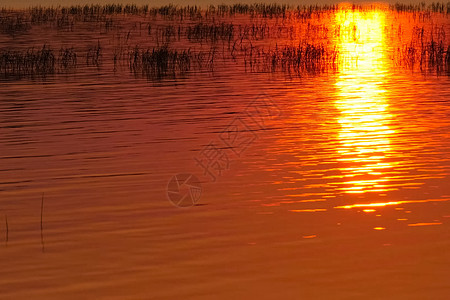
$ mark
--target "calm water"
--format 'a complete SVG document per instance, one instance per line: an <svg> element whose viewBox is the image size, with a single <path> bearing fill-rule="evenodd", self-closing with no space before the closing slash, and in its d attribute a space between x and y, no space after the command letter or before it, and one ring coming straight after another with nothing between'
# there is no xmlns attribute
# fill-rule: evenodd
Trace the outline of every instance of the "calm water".
<svg viewBox="0 0 450 300"><path fill-rule="evenodd" d="M83 54L100 42L102 46L101 64L88 64L80 54L77 68L44 76L3 76L0 83L0 298L5 299L276 299L447 299L450 292L450 183L450 80L448 70L404 63L400 49L418 42L416 32L424 27L425 41L438 40L448 49L450 26L448 14L423 15L376 10L367 12L337 11L303 21L238 17L216 20L237 24L264 24L296 29L292 37L271 31L270 36L249 41L250 45L271 51L282 45L295 45L306 41L322 44L339 53L333 66L327 65L319 72L298 72L279 69L263 73L263 63L251 68L245 60L245 42L238 42L234 60L225 41L218 41L215 67L193 68L186 73L156 78L131 71L126 56L137 45L150 48L160 43L155 36L166 24L197 24L195 20L166 20L138 17L115 16L113 29L106 30L97 22L75 22L73 30L42 24L16 35L0 34L1 47L18 50L45 45L55 48L71 47ZM197 205L189 208L177 208L168 200L167 185L173 174L190 173L201 179L202 193ZM209 52L212 43L173 38L169 47ZM214 154L221 157L206 171L195 161ZM227 138L241 133L240 144L226 145ZM126 57L113 66L114 50ZM41 231L41 202L44 195ZM153 31L147 35L149 23Z"/></svg>

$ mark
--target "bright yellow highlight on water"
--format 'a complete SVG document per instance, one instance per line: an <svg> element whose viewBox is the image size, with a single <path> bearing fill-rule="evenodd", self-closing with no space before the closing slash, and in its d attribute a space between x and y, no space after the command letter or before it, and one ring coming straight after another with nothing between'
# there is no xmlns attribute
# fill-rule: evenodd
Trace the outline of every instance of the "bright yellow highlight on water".
<svg viewBox="0 0 450 300"><path fill-rule="evenodd" d="M389 104L387 98L385 86L389 67L386 61L386 46L384 38L385 14L382 10L364 11L355 11L344 8L336 13L335 18L336 47L340 54L339 69L336 84L338 97L335 104L340 113L338 120L341 128L338 137L340 142L339 153L344 166L340 169L348 179L343 185L342 190L347 193L381 192L388 190L384 183L388 180L382 175L393 165L386 161L386 156L391 150L390 136L396 133L388 126L392 117L389 112Z"/></svg>

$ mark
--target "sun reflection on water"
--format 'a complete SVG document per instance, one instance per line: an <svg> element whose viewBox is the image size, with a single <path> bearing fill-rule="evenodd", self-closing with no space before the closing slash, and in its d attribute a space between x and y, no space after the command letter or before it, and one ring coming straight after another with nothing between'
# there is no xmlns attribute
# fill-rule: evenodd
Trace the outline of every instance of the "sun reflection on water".
<svg viewBox="0 0 450 300"><path fill-rule="evenodd" d="M389 125L392 116L389 111L388 91L385 87L389 67L386 58L386 47L383 32L386 17L384 12L380 10L366 11L355 11L348 9L342 9L335 15L336 46L340 53L339 70L336 83L338 97L335 104L340 113L338 120L341 129L338 135L340 145L337 150L340 156L339 160L342 164L341 171L346 179L341 190L347 193L383 192L388 190L384 183L389 180L382 175L394 166L386 159L393 148L389 138L396 133Z"/></svg>

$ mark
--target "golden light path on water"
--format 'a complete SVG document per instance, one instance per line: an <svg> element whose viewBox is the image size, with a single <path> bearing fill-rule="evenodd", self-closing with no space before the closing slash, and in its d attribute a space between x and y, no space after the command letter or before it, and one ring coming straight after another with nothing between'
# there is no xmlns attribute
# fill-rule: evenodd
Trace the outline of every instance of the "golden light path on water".
<svg viewBox="0 0 450 300"><path fill-rule="evenodd" d="M292 94L301 105L294 104L294 117L290 121L293 126L309 128L308 133L290 133L290 139L279 141L275 150L283 149L284 153L293 153L302 163L290 162L286 169L290 170L290 174L275 182L279 187L281 200L263 204L264 206L301 205L288 210L297 213L325 213L331 210L354 210L381 216L380 210L384 207L400 209L404 206L429 203L433 205L450 200L448 195L436 193L430 185L437 186L438 181L447 176L424 143L437 143L422 135L418 144L415 138L416 131L427 132L434 124L427 117L416 123L409 123L405 115L405 110L412 115L417 105L415 97L405 97L397 85L410 78L397 73L392 57L392 49L398 45L389 33L393 20L392 12L382 7L359 11L341 6L330 19L330 46L338 52L336 63L332 65L334 73L332 86L317 94L326 101L311 101L296 91ZM305 112L311 117L305 122ZM434 168L423 168L431 163ZM408 105L403 107L406 100Z"/></svg>
<svg viewBox="0 0 450 300"><path fill-rule="evenodd" d="M365 11L355 11L348 9L340 9L335 16L335 22L337 30L336 46L340 54L339 69L336 85L338 95L335 105L340 113L338 120L341 128L338 137L340 144L338 149L339 159L343 166L340 170L346 180L342 184L341 190L345 193L388 192L385 184L388 180L384 174L394 166L385 157L392 149L390 137L396 133L389 125L392 116L389 111L388 91L384 87L388 74L389 67L386 61L386 47L383 32L386 17L384 12L380 10Z"/></svg>
<svg viewBox="0 0 450 300"><path fill-rule="evenodd" d="M336 47L340 53L339 70L336 82L337 97L335 101L335 105L339 112L338 122L340 126L338 137L340 146L337 150L339 158L337 159L344 166L339 168L345 180L340 183L333 183L343 186L337 189L347 194L362 194L371 192L381 194L398 189L399 183L395 184L389 183L398 163L392 160L394 153L402 153L401 149L396 149L392 141L400 133L389 125L395 117L390 111L388 83L391 65L388 55L388 45L384 33L387 20L387 12L383 10L357 11L345 8L338 11L335 16L335 24L338 34L336 40ZM350 205L336 206L337 209L367 208L363 212L375 212L374 208L414 203L449 201L447 198L435 199L399 201L383 201L371 203L359 203ZM403 184L410 186L421 186L421 182ZM420 223L417 227L429 223Z"/></svg>

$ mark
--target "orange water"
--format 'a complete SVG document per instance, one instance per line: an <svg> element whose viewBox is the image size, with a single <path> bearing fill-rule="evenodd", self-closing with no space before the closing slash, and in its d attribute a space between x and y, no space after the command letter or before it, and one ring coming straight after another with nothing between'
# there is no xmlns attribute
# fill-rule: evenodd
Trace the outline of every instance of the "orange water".
<svg viewBox="0 0 450 300"><path fill-rule="evenodd" d="M396 59L395 48L409 43L415 26L441 26L448 36L449 17L435 14L433 20L379 10L361 13L343 10L309 22L327 27L326 37L306 31L306 24L298 21L297 37L253 41L272 50L276 43L295 43L307 34L340 53L335 67L317 74L258 73L246 72L242 60L222 57L213 71L202 69L174 78L150 79L130 73L125 63L114 70L111 58L118 35L127 33L126 29L104 33L81 24L72 33L36 26L30 31L39 33L0 37L4 45L19 48L45 44L75 46L81 49L100 40L105 50L101 67L80 67L74 72L41 78L4 79L0 84L0 299L276 299L447 299L449 294L450 200L450 85L448 74L401 65ZM176 208L167 198L167 183L177 173L192 173L200 178L203 190L196 207ZM239 116L257 137L238 155L219 138ZM213 180L194 161L212 141L228 158L229 165ZM245 114L260 94L276 106L269 107L272 114L264 117L264 130L255 122L256 112ZM130 20L121 18L135 43L154 45ZM172 43L185 48L186 41ZM44 196L41 230L41 202ZM194 44L195 49L209 46Z"/></svg>

